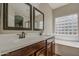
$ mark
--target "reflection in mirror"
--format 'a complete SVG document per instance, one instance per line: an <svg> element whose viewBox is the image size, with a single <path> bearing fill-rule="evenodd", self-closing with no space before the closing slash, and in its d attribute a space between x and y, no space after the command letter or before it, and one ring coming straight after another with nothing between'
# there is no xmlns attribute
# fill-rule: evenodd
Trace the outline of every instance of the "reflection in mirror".
<svg viewBox="0 0 79 59"><path fill-rule="evenodd" d="M15 15L15 27L23 27L23 17L18 15Z"/></svg>
<svg viewBox="0 0 79 59"><path fill-rule="evenodd" d="M26 28L26 26L25 26L27 21L30 21L30 16L29 18L30 13L30 9L28 5L27 4L19 3L11 3L9 4L8 5L8 26L11 27L21 27ZM29 27L28 25L27 29Z"/></svg>
<svg viewBox="0 0 79 59"><path fill-rule="evenodd" d="M21 28L30 29L32 25L30 24L32 24L31 21L31 12L32 14L31 9L31 5L27 3L28 4L20 3L9 3L4 5L8 5L7 6L8 9L6 9L7 11L6 12L8 16L6 17L8 18L7 21L8 24L6 25L9 27L17 28Z"/></svg>
<svg viewBox="0 0 79 59"><path fill-rule="evenodd" d="M34 29L41 30L45 29L44 28L44 14L40 11L34 7Z"/></svg>

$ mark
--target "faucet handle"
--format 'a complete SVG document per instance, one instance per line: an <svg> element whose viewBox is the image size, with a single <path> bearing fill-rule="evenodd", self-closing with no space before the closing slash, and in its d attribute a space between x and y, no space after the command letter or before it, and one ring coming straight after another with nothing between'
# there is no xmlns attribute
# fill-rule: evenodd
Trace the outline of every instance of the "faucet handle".
<svg viewBox="0 0 79 59"><path fill-rule="evenodd" d="M22 36L21 34L17 34L19 36L19 40Z"/></svg>

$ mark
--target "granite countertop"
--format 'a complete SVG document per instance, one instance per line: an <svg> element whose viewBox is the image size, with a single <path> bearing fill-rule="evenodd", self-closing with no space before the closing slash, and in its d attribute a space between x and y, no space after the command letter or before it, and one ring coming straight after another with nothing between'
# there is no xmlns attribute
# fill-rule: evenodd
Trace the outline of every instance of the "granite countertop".
<svg viewBox="0 0 79 59"><path fill-rule="evenodd" d="M2 44L2 46L0 43L0 55L2 55L15 50L22 48L26 46L28 46L41 41L44 40L48 39L49 38L53 36L48 35L50 36L44 36L32 37L27 37L23 39L17 39L13 41Z"/></svg>

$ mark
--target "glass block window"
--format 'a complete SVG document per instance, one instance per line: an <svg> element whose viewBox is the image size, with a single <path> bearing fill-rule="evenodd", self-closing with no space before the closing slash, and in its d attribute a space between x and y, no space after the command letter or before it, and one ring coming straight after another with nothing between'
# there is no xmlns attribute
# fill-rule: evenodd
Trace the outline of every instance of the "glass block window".
<svg viewBox="0 0 79 59"><path fill-rule="evenodd" d="M76 14L71 14L73 15L64 16L56 18L55 19L55 34L62 35L78 35L78 15Z"/></svg>

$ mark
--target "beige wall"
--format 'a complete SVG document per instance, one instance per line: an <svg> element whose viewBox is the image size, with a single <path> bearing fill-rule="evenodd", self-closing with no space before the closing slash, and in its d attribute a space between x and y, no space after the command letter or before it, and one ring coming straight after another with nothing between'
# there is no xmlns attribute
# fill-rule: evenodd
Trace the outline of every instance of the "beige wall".
<svg viewBox="0 0 79 59"><path fill-rule="evenodd" d="M71 3L73 4L69 4L62 7L58 8L52 11L54 11L54 17L58 17L68 15L76 13L79 14L79 3Z"/></svg>
<svg viewBox="0 0 79 59"><path fill-rule="evenodd" d="M53 11L54 15L54 19L55 17L59 17L63 16L77 13L79 16L79 3L75 3L73 4L69 4L62 7L58 8L54 10ZM79 55L79 49L66 46L57 44L56 47L56 53L62 55Z"/></svg>
<svg viewBox="0 0 79 59"><path fill-rule="evenodd" d="M0 2L0 34L1 32L1 8L2 4Z"/></svg>
<svg viewBox="0 0 79 59"><path fill-rule="evenodd" d="M45 19L44 25L45 23L44 29L44 33L47 34L53 34L53 23L52 25L53 21L53 12L51 7L46 3L41 3L39 7L39 8L43 13L44 11Z"/></svg>

